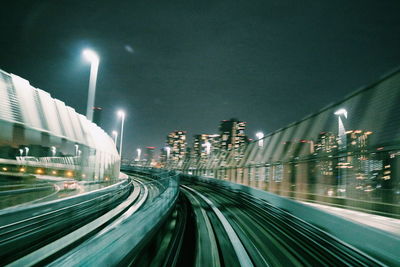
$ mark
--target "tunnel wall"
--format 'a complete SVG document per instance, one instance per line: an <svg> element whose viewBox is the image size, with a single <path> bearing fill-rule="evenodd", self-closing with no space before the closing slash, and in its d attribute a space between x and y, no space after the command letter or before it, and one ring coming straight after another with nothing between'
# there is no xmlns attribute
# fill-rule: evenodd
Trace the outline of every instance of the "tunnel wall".
<svg viewBox="0 0 400 267"><path fill-rule="evenodd" d="M111 137L99 127L61 101L53 98L45 91L32 87L27 80L15 75L0 70L0 172L4 175L10 172L24 174L30 173L72 177L80 179L107 179L119 176L120 158L115 145Z"/></svg>

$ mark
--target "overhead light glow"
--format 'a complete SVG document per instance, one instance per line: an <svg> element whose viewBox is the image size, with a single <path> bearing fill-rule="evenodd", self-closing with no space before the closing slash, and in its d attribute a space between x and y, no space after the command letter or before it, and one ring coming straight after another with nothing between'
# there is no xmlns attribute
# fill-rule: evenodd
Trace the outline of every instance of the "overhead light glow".
<svg viewBox="0 0 400 267"><path fill-rule="evenodd" d="M82 53L85 59L92 63L97 63L99 62L99 58L97 54L92 50L88 49L84 49Z"/></svg>
<svg viewBox="0 0 400 267"><path fill-rule="evenodd" d="M347 117L347 110L342 108L334 112L335 115L344 115L346 119Z"/></svg>
<svg viewBox="0 0 400 267"><path fill-rule="evenodd" d="M117 114L118 114L119 117L125 117L125 113L121 110L119 110Z"/></svg>

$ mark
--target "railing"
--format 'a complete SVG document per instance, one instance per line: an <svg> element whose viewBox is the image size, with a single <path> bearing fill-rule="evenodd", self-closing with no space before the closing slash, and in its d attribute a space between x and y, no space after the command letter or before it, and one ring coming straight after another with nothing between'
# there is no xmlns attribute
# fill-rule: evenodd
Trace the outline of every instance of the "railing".
<svg viewBox="0 0 400 267"><path fill-rule="evenodd" d="M251 143L243 150L221 151L202 159L188 158L182 168L175 164L166 165L165 169L179 169L185 173L212 177L250 186L284 196L312 202L321 202L333 205L338 205L379 214L400 218L400 70L386 76L377 82L350 95L340 102L329 106L316 113Z"/></svg>

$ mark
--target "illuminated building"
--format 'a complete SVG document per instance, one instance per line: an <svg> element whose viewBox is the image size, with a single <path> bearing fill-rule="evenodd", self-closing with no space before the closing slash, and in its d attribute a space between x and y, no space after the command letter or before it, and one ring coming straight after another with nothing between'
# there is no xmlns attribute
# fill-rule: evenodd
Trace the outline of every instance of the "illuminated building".
<svg viewBox="0 0 400 267"><path fill-rule="evenodd" d="M195 135L194 138L193 153L195 157L202 158L206 157L211 154L216 153L217 153L220 148L220 135L216 134L198 134L200 135Z"/></svg>
<svg viewBox="0 0 400 267"><path fill-rule="evenodd" d="M186 149L187 145L186 138L186 132L184 131L175 131L168 134L167 139L167 145L169 148L169 159L174 161L178 161L183 160L186 154Z"/></svg>
<svg viewBox="0 0 400 267"><path fill-rule="evenodd" d="M349 150L354 150L360 152L366 152L366 151L368 144L368 136L373 133L370 131L355 130L351 130L346 132L347 148Z"/></svg>
<svg viewBox="0 0 400 267"><path fill-rule="evenodd" d="M219 126L221 140L220 141L221 149L227 150L238 149L246 145L248 141L248 139L244 132L245 130L246 122L240 121L236 119L232 119L228 120L225 120L221 121L220 128Z"/></svg>
<svg viewBox="0 0 400 267"><path fill-rule="evenodd" d="M323 177L327 179L332 178L332 179L338 175L338 170L337 165L338 163L336 158L332 158L333 154L336 154L338 150L338 138L334 133L330 132L321 132L318 136L317 141L314 146L315 155L323 159L318 162L318 166L319 174ZM336 183L333 181L324 181L327 183Z"/></svg>
<svg viewBox="0 0 400 267"><path fill-rule="evenodd" d="M338 147L337 139L336 135L330 132L321 132L318 136L317 143L316 141L314 148L316 154L325 153L330 154L336 152Z"/></svg>

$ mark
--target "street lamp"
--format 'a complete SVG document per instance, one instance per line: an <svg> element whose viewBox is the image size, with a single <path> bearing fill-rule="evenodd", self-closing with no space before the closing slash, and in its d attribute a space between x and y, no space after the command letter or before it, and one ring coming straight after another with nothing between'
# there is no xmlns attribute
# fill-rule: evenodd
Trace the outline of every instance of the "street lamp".
<svg viewBox="0 0 400 267"><path fill-rule="evenodd" d="M347 119L347 114L348 114L346 109L341 108L333 113L338 116L338 141L340 142L339 145L339 150L343 150L346 149L346 141L347 143L345 129L344 124L341 118L341 114L342 115Z"/></svg>
<svg viewBox="0 0 400 267"><path fill-rule="evenodd" d="M165 146L165 149L167 153L167 160L168 160L170 156L170 152L171 148L167 146L166 148Z"/></svg>
<svg viewBox="0 0 400 267"><path fill-rule="evenodd" d="M258 146L261 147L263 146L263 141L262 139L264 138L264 134L262 132L258 132L256 133L256 137L258 140Z"/></svg>
<svg viewBox="0 0 400 267"><path fill-rule="evenodd" d="M96 83L98 70L99 62L99 58L97 54L93 51L89 49L85 49L82 53L85 59L91 63L90 76L88 94L87 108L86 115L87 119L91 121L93 120L93 109L95 102L95 97Z"/></svg>
<svg viewBox="0 0 400 267"><path fill-rule="evenodd" d="M333 114L338 115L344 115L347 120L347 110L342 108L340 109L334 112L336 113Z"/></svg>
<svg viewBox="0 0 400 267"><path fill-rule="evenodd" d="M201 146L204 146L205 147L206 155L209 155L211 151L211 143L207 141Z"/></svg>
<svg viewBox="0 0 400 267"><path fill-rule="evenodd" d="M55 146L51 146L51 149L52 157L55 157L56 153L56 147Z"/></svg>
<svg viewBox="0 0 400 267"><path fill-rule="evenodd" d="M115 144L117 144L117 142L118 132L114 130L113 129L112 134L114 139L113 139Z"/></svg>
<svg viewBox="0 0 400 267"><path fill-rule="evenodd" d="M120 144L119 148L120 148L119 150L121 159L122 161L122 152L123 138L124 122L125 118L125 114L122 110L118 111L118 116L121 117L122 120L121 125L121 129Z"/></svg>
<svg viewBox="0 0 400 267"><path fill-rule="evenodd" d="M78 156L79 146L78 144L75 144L75 156Z"/></svg>
<svg viewBox="0 0 400 267"><path fill-rule="evenodd" d="M346 150L347 146L347 139L346 132L343 121L342 122L341 116L344 116L346 120L347 118L347 110L342 108L338 110L333 113L338 116L338 138L339 150L340 152L344 152ZM337 166L339 167L338 172L340 179L339 183L340 183L339 193L344 196L346 196L347 182L347 170L342 168L344 166L342 165L341 166ZM341 163L343 164L348 162L347 161L346 156L342 156L344 155L338 157L339 164Z"/></svg>

